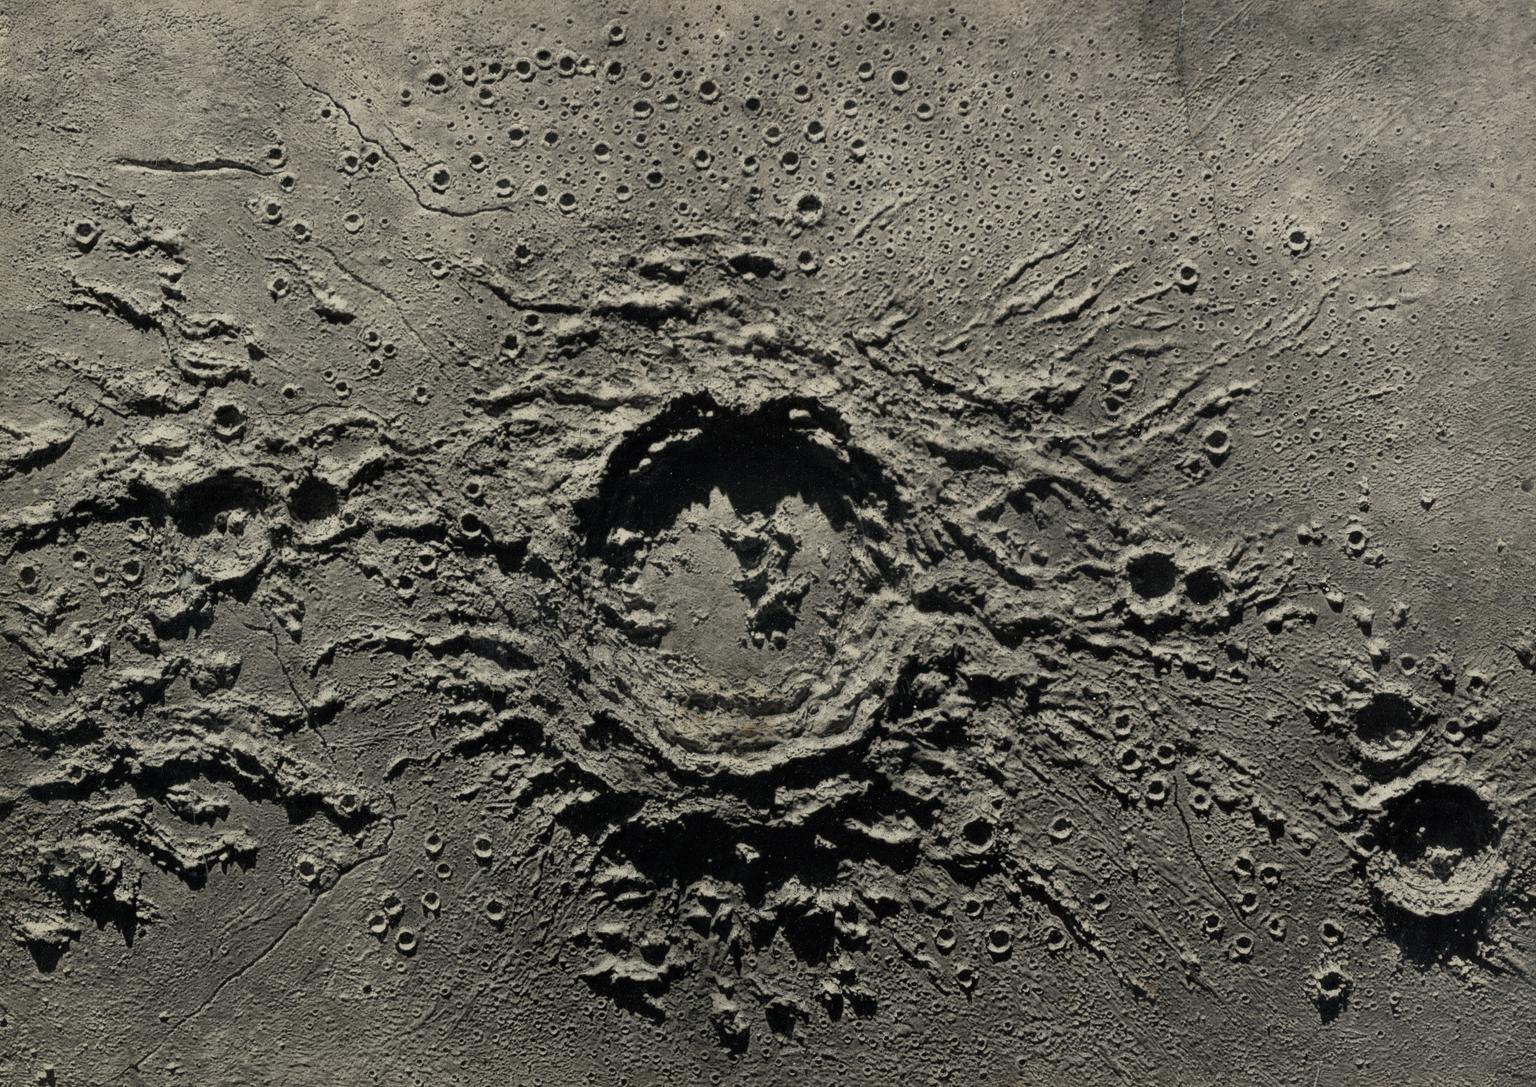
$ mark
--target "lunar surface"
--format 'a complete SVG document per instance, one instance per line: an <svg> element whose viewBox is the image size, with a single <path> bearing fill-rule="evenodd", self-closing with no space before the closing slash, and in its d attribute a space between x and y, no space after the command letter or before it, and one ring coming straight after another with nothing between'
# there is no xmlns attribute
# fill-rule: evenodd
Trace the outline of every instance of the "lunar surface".
<svg viewBox="0 0 1536 1087"><path fill-rule="evenodd" d="M1536 31L1528 6L1491 0L1078 0L983 4L535 3L15 0L0 6L0 790L0 1083L24 1085L771 1084L1511 1084L1536 1082L1533 796L1536 790L1536 344L1532 318Z"/></svg>

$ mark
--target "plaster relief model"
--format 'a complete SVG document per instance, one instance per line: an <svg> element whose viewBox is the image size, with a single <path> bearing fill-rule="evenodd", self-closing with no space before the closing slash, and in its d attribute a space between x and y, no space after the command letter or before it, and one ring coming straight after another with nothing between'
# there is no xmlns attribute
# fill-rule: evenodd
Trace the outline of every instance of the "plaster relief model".
<svg viewBox="0 0 1536 1087"><path fill-rule="evenodd" d="M37 1084L1529 1083L1532 715L1536 710L1536 495L1528 309L1532 59L1518 7L1177 2L803 8L752 4L95 4L0 9L5 129L0 426L0 836L0 1080Z"/></svg>

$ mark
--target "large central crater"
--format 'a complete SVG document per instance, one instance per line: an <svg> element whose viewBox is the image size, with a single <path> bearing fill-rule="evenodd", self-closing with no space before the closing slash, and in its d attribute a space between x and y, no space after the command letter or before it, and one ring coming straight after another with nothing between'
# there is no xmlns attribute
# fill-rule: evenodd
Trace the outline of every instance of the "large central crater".
<svg viewBox="0 0 1536 1087"><path fill-rule="evenodd" d="M704 395L677 402L623 441L610 455L597 495L582 512L585 552L604 675L629 703L638 725L686 761L749 766L844 741L865 723L884 684L884 621L898 602L899 561L893 538L895 491L875 458L851 445L841 420L815 401L782 398L748 409L725 407Z"/></svg>

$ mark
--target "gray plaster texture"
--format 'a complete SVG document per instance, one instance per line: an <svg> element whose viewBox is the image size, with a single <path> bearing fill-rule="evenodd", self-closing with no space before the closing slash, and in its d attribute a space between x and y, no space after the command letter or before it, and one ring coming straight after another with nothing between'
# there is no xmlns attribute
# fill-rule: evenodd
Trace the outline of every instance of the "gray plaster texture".
<svg viewBox="0 0 1536 1087"><path fill-rule="evenodd" d="M1064 0L1052 3L465 2L0 2L0 1042L0 1083L25 1085L1110 1084L1511 1084L1535 1082L1532 908L1536 722L1536 363L1533 359L1536 28L1528 3L1380 0Z"/></svg>

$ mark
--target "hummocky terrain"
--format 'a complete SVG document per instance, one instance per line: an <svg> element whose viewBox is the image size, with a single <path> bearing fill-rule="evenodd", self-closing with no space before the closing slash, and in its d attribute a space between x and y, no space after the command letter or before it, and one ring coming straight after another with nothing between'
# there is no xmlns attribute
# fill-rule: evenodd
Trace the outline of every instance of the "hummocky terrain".
<svg viewBox="0 0 1536 1087"><path fill-rule="evenodd" d="M0 13L0 773L0 1080L7 1084L1286 1084L1535 1082L1536 388L1532 319L1536 24L1515 2L1163 0L942 4L205 2L15 0Z"/></svg>

